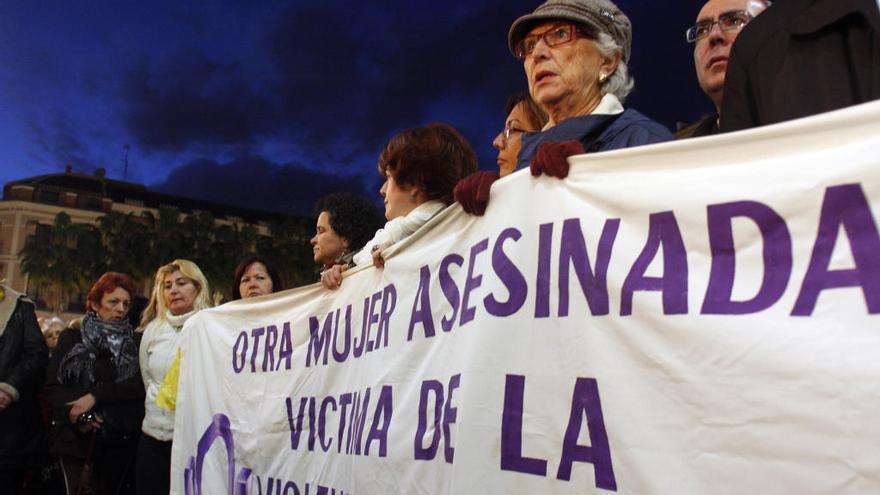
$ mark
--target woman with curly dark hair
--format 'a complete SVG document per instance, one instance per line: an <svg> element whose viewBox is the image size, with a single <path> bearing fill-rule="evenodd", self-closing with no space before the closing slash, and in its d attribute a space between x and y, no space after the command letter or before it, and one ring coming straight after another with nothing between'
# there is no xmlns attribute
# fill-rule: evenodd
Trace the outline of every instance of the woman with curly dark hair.
<svg viewBox="0 0 880 495"><path fill-rule="evenodd" d="M348 193L335 193L320 199L315 206L316 232L310 241L313 248L314 261L321 266L323 271L337 264L351 265L354 254L361 249L383 223L383 216L376 205L366 198Z"/></svg>
<svg viewBox="0 0 880 495"><path fill-rule="evenodd" d="M458 181L477 170L477 158L469 142L451 126L441 123L435 123L403 131L391 139L380 154L378 171L386 179L379 192L384 198L386 223L353 259L357 265L373 263L377 268L384 265L382 250L410 235L437 213L453 202L453 189ZM322 272L322 283L329 288L337 288L342 280L342 268L338 265Z"/></svg>

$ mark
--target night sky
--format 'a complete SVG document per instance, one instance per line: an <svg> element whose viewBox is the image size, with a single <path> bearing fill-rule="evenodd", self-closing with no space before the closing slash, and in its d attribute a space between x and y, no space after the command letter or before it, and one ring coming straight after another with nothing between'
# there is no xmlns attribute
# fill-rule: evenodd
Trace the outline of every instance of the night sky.
<svg viewBox="0 0 880 495"><path fill-rule="evenodd" d="M308 214L316 198L331 191L358 191L379 199L376 157L386 141L400 130L434 121L450 122L472 142L483 169L495 168L495 152L490 143L503 125L503 105L510 92L527 88L522 66L507 50L506 36L513 19L536 8L538 1L356 2L206 2L0 1L0 182L63 171L66 164L85 174L103 166L110 178L123 179L124 147L129 145L129 165L126 179L165 192L253 208ZM635 24L631 68L637 84L626 103L671 128L680 120L694 120L712 109L710 101L699 91L693 69L692 47L684 42L684 30L693 23L702 1L669 2L622 0L617 3Z"/></svg>

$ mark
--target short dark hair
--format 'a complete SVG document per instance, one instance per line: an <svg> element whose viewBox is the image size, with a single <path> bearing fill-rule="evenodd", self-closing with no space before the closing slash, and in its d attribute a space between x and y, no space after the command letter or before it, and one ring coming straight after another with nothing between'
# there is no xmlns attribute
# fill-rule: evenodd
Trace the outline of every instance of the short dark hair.
<svg viewBox="0 0 880 495"><path fill-rule="evenodd" d="M319 199L314 208L314 215L316 219L323 212L327 212L330 226L337 235L348 240L350 251L357 252L372 238L375 233L385 222L384 214L374 202L362 196L349 193L334 193Z"/></svg>
<svg viewBox="0 0 880 495"><path fill-rule="evenodd" d="M528 122L534 129L541 130L548 123L549 119L547 114L532 98L528 91L520 91L510 95L506 103L504 112L505 118L518 104L523 103L523 111Z"/></svg>
<svg viewBox="0 0 880 495"><path fill-rule="evenodd" d="M234 280L232 288L232 300L238 300L242 298L239 287L242 278L247 270L253 263L258 262L264 265L272 281L272 292L278 292L284 289L283 283L279 273L272 262L260 255L249 255L240 261L234 270L233 276Z"/></svg>
<svg viewBox="0 0 880 495"><path fill-rule="evenodd" d="M428 200L439 200L448 205L453 202L453 189L461 179L477 170L477 157L470 143L455 128L443 123L433 123L424 126L408 129L395 136L386 144L379 157L379 173L385 177L390 172L398 184L418 188Z"/></svg>
<svg viewBox="0 0 880 495"><path fill-rule="evenodd" d="M129 293L130 300L133 301L137 293L136 287L132 280L125 274L117 272L106 272L96 281L90 289L87 295L87 309L94 310L100 305L104 295L113 291L120 287Z"/></svg>

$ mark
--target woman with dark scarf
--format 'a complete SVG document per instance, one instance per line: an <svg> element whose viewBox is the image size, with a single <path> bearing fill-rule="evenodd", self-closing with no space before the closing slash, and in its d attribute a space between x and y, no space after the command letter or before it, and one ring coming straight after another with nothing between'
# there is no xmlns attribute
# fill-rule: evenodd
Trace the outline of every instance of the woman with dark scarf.
<svg viewBox="0 0 880 495"><path fill-rule="evenodd" d="M47 371L46 395L52 408L53 420L50 449L59 460L68 494L79 493L81 488L88 487L92 493L107 495L134 492L132 484L134 458L144 412L144 389L138 362L139 334L135 333L126 315L137 290L130 278L122 273L108 272L101 276L89 291L87 298L87 313L82 319L80 328L67 328L61 334Z"/></svg>

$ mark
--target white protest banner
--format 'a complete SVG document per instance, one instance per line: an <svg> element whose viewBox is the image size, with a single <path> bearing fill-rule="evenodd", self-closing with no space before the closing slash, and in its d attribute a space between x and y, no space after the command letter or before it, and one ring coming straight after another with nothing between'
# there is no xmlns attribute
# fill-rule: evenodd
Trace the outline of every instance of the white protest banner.
<svg viewBox="0 0 880 495"><path fill-rule="evenodd" d="M310 286L251 301L237 301L201 313L186 323L173 453L173 494L503 494L666 493L859 494L880 492L880 244L876 216L880 202L880 102L786 124L738 134L576 157L568 179L534 178L524 171L496 182L485 217L467 216L455 204L390 252L384 269L356 268L336 292Z"/></svg>

